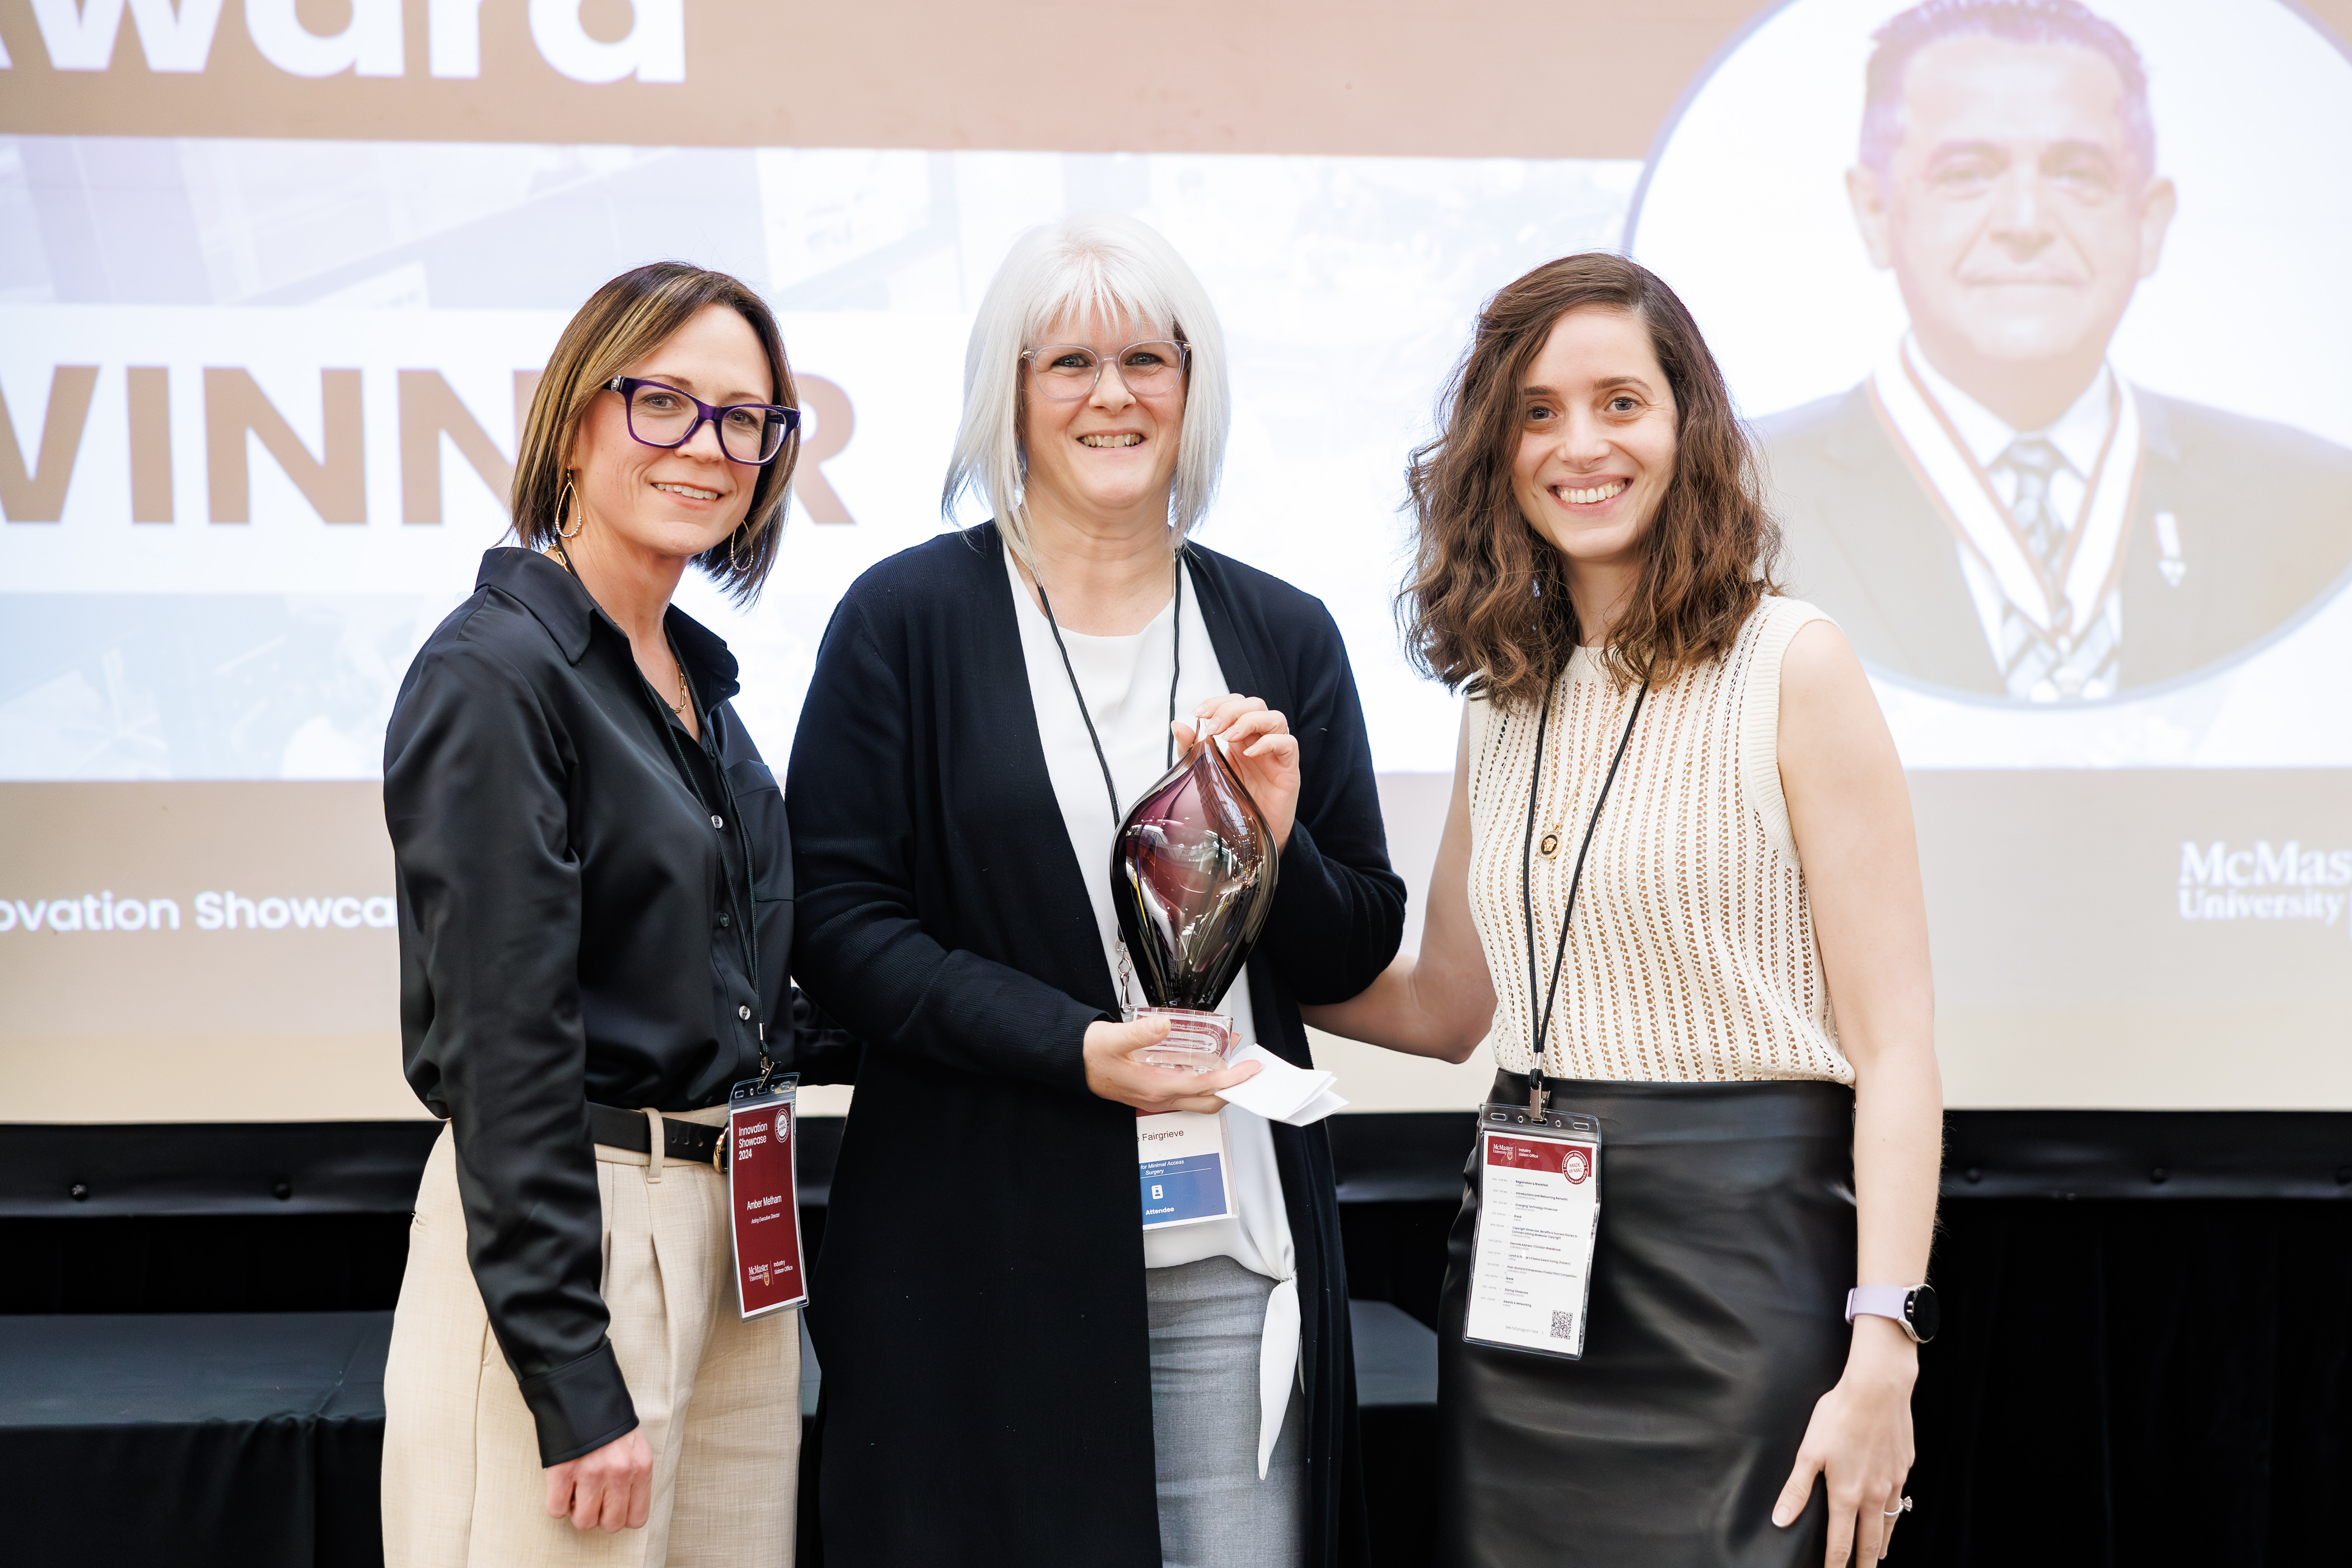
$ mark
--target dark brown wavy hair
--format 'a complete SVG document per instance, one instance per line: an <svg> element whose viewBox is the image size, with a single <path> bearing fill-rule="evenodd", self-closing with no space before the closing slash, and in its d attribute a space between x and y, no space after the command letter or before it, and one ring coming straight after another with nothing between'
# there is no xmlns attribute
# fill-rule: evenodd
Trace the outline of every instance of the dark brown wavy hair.
<svg viewBox="0 0 2352 1568"><path fill-rule="evenodd" d="M780 331L770 308L752 289L730 275L679 262L658 262L634 268L600 286L564 328L535 390L520 437L509 502L514 531L524 547L544 550L562 524L567 465L585 410L611 380L650 354L707 306L734 309L753 328L770 365L773 400L785 407L800 406ZM797 427L755 480L745 518L730 537L695 559L698 566L740 604L754 599L775 561L801 437Z"/></svg>
<svg viewBox="0 0 2352 1568"><path fill-rule="evenodd" d="M1780 532L1766 510L1752 442L1735 414L1720 372L1688 310L1659 277L1624 257L1595 251L1550 261L1509 284L1488 300L1439 405L1440 436L1413 452L1406 475L1418 540L1412 574L1398 602L1409 658L1444 683L1507 706L1537 703L1567 665L1582 635L1568 587L1567 558L1528 523L1513 491L1513 469L1522 429L1522 387L1554 324L1570 310L1596 307L1625 312L1644 325L1675 401L1678 437L1673 476L1642 542L1643 566L1604 660L1616 680L1668 683L1678 671L1725 653L1762 596L1773 591Z"/></svg>

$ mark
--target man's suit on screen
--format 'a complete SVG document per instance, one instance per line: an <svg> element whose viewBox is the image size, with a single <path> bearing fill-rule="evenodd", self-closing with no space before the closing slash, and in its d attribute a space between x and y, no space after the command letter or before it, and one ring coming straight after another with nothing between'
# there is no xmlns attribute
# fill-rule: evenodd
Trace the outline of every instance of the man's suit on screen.
<svg viewBox="0 0 2352 1568"><path fill-rule="evenodd" d="M2181 676L2248 647L2330 590L2352 565L2352 451L2288 426L2136 389L2142 435L2140 460L2126 526L2120 685L2127 689ZM1759 421L1769 483L1785 532L1782 582L1833 616L1860 655L1876 668L1934 684L1999 696L2005 690L1964 578L1951 523L1881 416L1868 384ZM2170 514L2179 549L2168 575L2158 514Z"/></svg>

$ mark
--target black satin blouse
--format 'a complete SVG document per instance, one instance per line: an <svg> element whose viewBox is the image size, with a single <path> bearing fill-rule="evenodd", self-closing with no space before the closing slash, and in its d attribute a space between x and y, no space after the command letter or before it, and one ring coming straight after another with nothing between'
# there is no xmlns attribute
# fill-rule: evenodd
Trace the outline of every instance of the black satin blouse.
<svg viewBox="0 0 2352 1568"><path fill-rule="evenodd" d="M722 641L674 606L666 620L703 721L698 742L643 678L625 635L567 571L544 556L509 547L486 553L475 592L425 643L405 678L387 731L383 798L396 860L405 1076L429 1110L451 1121L470 1261L491 1325L535 1419L543 1464L577 1457L627 1432L637 1417L605 1332L599 1194L586 1104L687 1110L722 1102L731 1083L758 1073L763 1037L779 1068L821 1082L853 1077L856 1046L797 1000L786 975L793 934L792 856L780 786L730 707L738 668Z"/></svg>

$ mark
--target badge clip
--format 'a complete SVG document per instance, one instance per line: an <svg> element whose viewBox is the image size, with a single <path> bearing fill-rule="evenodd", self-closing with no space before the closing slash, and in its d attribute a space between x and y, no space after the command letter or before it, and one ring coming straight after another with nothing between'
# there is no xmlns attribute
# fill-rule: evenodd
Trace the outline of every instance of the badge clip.
<svg viewBox="0 0 2352 1568"><path fill-rule="evenodd" d="M763 1096L769 1092L775 1071L775 1064L766 1048L764 1018L759 1023L759 1033L761 1043L760 1065L761 1072L754 1092L754 1096Z"/></svg>

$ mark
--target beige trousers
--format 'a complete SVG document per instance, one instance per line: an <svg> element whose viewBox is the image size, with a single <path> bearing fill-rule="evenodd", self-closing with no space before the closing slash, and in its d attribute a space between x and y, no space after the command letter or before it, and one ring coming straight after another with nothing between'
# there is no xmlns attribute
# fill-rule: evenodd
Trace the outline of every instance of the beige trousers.
<svg viewBox="0 0 2352 1568"><path fill-rule="evenodd" d="M385 1375L386 1426L382 1489L386 1568L791 1568L801 1425L797 1312L741 1321L733 1279L725 1176L707 1166L597 1145L604 1250L602 1292L611 1317L609 1336L655 1461L647 1525L609 1535L549 1517L533 1421L493 1335L467 1261L452 1138L445 1128L430 1156L419 1191ZM681 1115L709 1125L724 1121L723 1107Z"/></svg>

